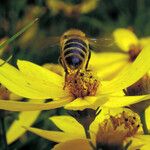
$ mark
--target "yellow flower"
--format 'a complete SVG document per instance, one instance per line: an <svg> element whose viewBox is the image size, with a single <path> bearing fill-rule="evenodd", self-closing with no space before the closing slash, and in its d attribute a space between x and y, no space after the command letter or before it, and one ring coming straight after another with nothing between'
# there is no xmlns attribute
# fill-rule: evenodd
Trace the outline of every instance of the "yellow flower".
<svg viewBox="0 0 150 150"><path fill-rule="evenodd" d="M142 135L140 120L138 115L130 110L126 108L120 108L118 109L104 109L97 115L95 119L91 124L89 128L89 131L85 133L84 127L79 123L72 117L68 116L55 116L50 118L51 121L55 123L55 124L61 131L49 131L31 127L26 129L38 135L51 141L53 141L59 143L52 149L57 150L71 150L69 149L84 150L82 149L91 150L97 148L114 148L117 150L119 147L119 150L128 144L129 141L132 141L134 144L130 146L131 150L136 144L136 148L141 149L148 146L149 145L148 141L150 141L150 136L148 135ZM135 143L138 139L139 143ZM88 132L89 132L89 134L87 138L87 135ZM142 140L145 138L145 141Z"/></svg>
<svg viewBox="0 0 150 150"><path fill-rule="evenodd" d="M10 126L7 132L7 143L10 144L16 140L26 132L26 129L25 129L20 126L24 125L28 127L30 127L36 119L38 116L40 112L40 111L29 112L27 111L25 112L20 112L18 116L18 119L13 122ZM23 97L20 97L14 94L7 90L4 86L0 85L0 99L2 99L7 101L11 100L10 99L14 101L19 100L23 99L21 98ZM1 111L0 114L4 118L8 117L7 116L7 111L5 114L5 111Z"/></svg>
<svg viewBox="0 0 150 150"><path fill-rule="evenodd" d="M58 0L47 0L47 4L48 6L54 13L58 13L59 11L63 11L66 15L70 16L77 15L81 13L87 13L95 9L99 1L100 0L83 0L83 2L79 4L74 5L69 3L66 3L62 1Z"/></svg>
<svg viewBox="0 0 150 150"><path fill-rule="evenodd" d="M123 28L117 28L113 33L114 40L116 45L117 46L119 47L121 51L109 52L96 53L92 53L93 57L91 59L91 63L92 63L96 64L94 66L91 64L97 71L102 73L100 74L99 74L102 79L109 79L109 80L115 77L120 71L126 67L128 67L135 59L142 49L150 43L150 37L142 38L138 39L136 35L131 31L127 29ZM116 48L117 50L117 47ZM95 61L96 60L98 61Z"/></svg>
<svg viewBox="0 0 150 150"><path fill-rule="evenodd" d="M36 111L32 112L30 111L26 111L24 112L20 112L17 119L12 123L7 131L7 143L10 144L16 140L23 135L26 131L27 130L23 128L20 126L25 125L26 127L30 127L35 121L39 115L40 113L40 111ZM18 101L22 99L22 97L18 96L13 93L12 93L5 88L4 86L0 85L0 99L2 99L6 101L12 100L14 101ZM1 111L0 114L1 115L5 118L7 117L7 111L5 114L5 111ZM42 101L38 101L42 103L43 103L44 100L40 100ZM32 101L32 102L35 100L29 100L29 102Z"/></svg>
<svg viewBox="0 0 150 150"><path fill-rule="evenodd" d="M126 69L134 62L137 57L146 46L149 45L150 41L150 37L149 37L138 39L135 34L131 31L127 29L121 28L114 30L113 34L116 44L120 49L123 52L115 52L101 53L97 55L93 54L94 55L93 59L98 59L100 60L95 63L95 69L102 73L100 77L104 79L109 79L109 80L115 77L121 70ZM148 70L139 80L125 89L124 88L125 95L131 96L139 95L150 94L150 71ZM147 132L144 123L144 112L146 108L150 105L150 101L144 101L130 106L133 111L138 112L138 113L141 117L143 125L143 129L145 129L145 133ZM140 67L142 66L137 66Z"/></svg>
<svg viewBox="0 0 150 150"><path fill-rule="evenodd" d="M40 112L38 111L34 111L36 112L32 112L32 114L33 115L29 115L31 112L21 112L19 115L19 120L14 121L12 125L10 127L7 133L7 140L8 144L12 143L15 140L21 136L26 130L22 128L21 127L20 125L22 124L27 126L31 126L32 124L35 120ZM6 49L8 44L9 44L13 41L19 36L27 31L30 27L36 23L38 19L36 17L36 19L32 21L29 23L14 35L10 38L5 38L0 40L0 55L2 55L5 50ZM0 85L0 99L2 99L4 103L7 99L8 100L14 101L19 100L23 98L19 96L14 94L9 91L4 87ZM6 61L0 64L0 66L2 66L11 59L12 56L10 56ZM36 8L33 13L38 13L37 12L37 9L39 14L39 12L38 8ZM26 39L30 37L27 34L25 37ZM26 19L26 21L24 23L28 21ZM5 117L4 115L3 117ZM35 11L36 9L36 12Z"/></svg>
<svg viewBox="0 0 150 150"><path fill-rule="evenodd" d="M12 123L7 131L7 143L10 144L12 143L22 136L26 131L26 129L22 128L23 125L27 127L33 126L31 125L36 121L39 116L41 112L42 111L21 111L23 112L19 112L19 114L17 118L17 119L14 120L13 123ZM42 66L50 70L53 70L57 68L58 74L62 75L64 72L63 73L63 69L60 65L52 64L45 64ZM10 99L16 99L16 95L12 94L14 93L9 93L12 95L10 95ZM39 100L39 103L43 103L45 101L43 100ZM35 101L30 99L27 101L31 102ZM17 98L19 101L18 97L17 95Z"/></svg>
<svg viewBox="0 0 150 150"><path fill-rule="evenodd" d="M136 82L142 76L149 70L150 66L150 58L149 60L150 55L149 50L150 50L150 46L146 46L142 51L134 62L129 67L125 69L117 76L113 80L109 81L100 81L100 84L95 95L91 96L79 97L75 98L72 94L64 89L64 77L57 74L44 68L30 62L18 60L17 64L19 69L19 70L12 66L7 63L0 67L0 82L11 91L20 96L36 100L29 103L25 102L21 102L7 101L0 100L0 109L14 111L26 111L43 110L52 109L64 106L67 109L78 110L82 110L86 108L91 108L95 109L100 106L106 103L106 102L111 103L115 103L115 107L128 105L145 100L149 99L149 95L135 96L126 96L114 95L114 94ZM48 99L50 98L54 100L51 102L40 104L34 101L42 99ZM4 63L1 59L0 63Z"/></svg>
<svg viewBox="0 0 150 150"><path fill-rule="evenodd" d="M31 125L36 121L39 116L41 112L42 111L21 111L23 112L19 112L17 119L14 120L13 123L12 123L7 131L7 143L10 144L12 143L22 136L26 131L26 129L22 128L23 125L27 127L33 126ZM57 68L58 74L62 75L64 73L63 70L60 65L50 64L45 64L42 66L50 70L53 70ZM16 95L15 95L12 93L11 92L10 99L14 99L14 96L16 100ZM39 100L39 103L44 103L44 100ZM33 102L34 100L29 99L28 102ZM17 97L18 99L18 96Z"/></svg>
<svg viewBox="0 0 150 150"><path fill-rule="evenodd" d="M23 111L19 113L17 119L16 118L10 126L6 133L7 141L8 144L11 144L12 143L21 137L27 130L21 127L21 126L25 125L24 126L28 127L32 126L32 125L37 119L41 112L42 111ZM42 101L39 101L39 103L43 103L44 100L40 100ZM33 100L29 100L29 103L35 101Z"/></svg>

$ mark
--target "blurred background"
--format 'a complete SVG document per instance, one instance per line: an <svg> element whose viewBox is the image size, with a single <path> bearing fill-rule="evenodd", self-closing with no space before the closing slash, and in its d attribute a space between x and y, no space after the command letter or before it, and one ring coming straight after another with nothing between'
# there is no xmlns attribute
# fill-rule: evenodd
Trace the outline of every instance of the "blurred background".
<svg viewBox="0 0 150 150"><path fill-rule="evenodd" d="M13 57L9 62L14 65L16 65L16 59L23 59L31 61L40 65L47 63L58 63L59 51L59 47L57 46L49 45L49 38L62 35L65 31L71 28L76 28L81 30L91 37L111 37L112 32L116 29L121 27L128 28L134 31L138 37L142 37L150 35L150 0L123 0L78 0L0 0L0 42L1 42L14 35L18 31L28 24L33 20L38 17L39 21L31 27L28 31L23 34L9 45L4 48L0 50L0 58L7 59L12 53ZM55 143L48 141L30 133L27 133L15 142L10 145L9 148L11 150L23 150L27 149L29 150L33 149L40 150L50 149ZM34 126L44 129L56 129L54 125L52 125L48 119L50 116L66 114L66 111L62 109L57 109L55 110L47 111L43 111L38 118L34 124ZM8 129L14 119L16 119L19 113L12 113L6 117L6 126ZM104 51L105 49L100 48L96 51ZM0 145L1 148L1 142Z"/></svg>

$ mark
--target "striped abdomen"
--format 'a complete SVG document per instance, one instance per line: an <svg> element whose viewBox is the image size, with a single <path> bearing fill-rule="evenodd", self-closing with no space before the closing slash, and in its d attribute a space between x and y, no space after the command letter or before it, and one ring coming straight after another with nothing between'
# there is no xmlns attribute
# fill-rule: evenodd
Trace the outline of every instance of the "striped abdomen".
<svg viewBox="0 0 150 150"><path fill-rule="evenodd" d="M86 60L87 60L89 56L88 57L89 53L89 47L84 41L79 38L74 38L67 40L64 44L63 51L64 59L67 65L70 69L76 69L80 67L78 66L82 66L83 67L86 62Z"/></svg>

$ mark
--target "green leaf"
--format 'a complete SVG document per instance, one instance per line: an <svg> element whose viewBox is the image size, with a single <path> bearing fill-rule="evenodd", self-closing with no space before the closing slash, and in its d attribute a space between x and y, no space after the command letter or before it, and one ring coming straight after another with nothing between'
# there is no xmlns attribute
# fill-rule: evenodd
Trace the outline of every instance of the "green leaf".
<svg viewBox="0 0 150 150"><path fill-rule="evenodd" d="M12 42L14 40L23 33L27 30L35 23L39 20L38 19L37 17L36 19L32 21L32 22L27 25L22 29L10 38L4 42L0 44L0 49Z"/></svg>

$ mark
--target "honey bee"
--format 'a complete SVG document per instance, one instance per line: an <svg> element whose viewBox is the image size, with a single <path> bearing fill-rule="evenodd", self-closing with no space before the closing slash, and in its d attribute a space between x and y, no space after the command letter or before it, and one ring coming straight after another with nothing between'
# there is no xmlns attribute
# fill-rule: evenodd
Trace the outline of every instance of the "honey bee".
<svg viewBox="0 0 150 150"><path fill-rule="evenodd" d="M81 69L81 68L85 70L87 69L88 63L91 55L90 50L89 42L87 37L86 36L82 31L74 29L72 29L66 32L61 36L60 41L61 51L59 60L64 69L67 74L71 73L72 71L75 72Z"/></svg>
<svg viewBox="0 0 150 150"><path fill-rule="evenodd" d="M99 48L99 45L101 45L110 40L100 39L96 39L90 38L83 32L77 29L71 29L67 31L60 37L56 37L49 39L49 44L56 45L59 41L60 49L60 54L59 61L63 68L65 72L65 77L64 88L62 89L69 91L75 98L79 97L92 96L96 94L97 89L99 85L99 81L98 81L97 77L92 71L88 69L89 59L90 61L91 51L92 47Z"/></svg>
<svg viewBox="0 0 150 150"><path fill-rule="evenodd" d="M99 45L103 45L104 43L109 45L114 42L111 40L113 39L101 39L89 38L85 33L80 30L76 29L71 29L67 31L60 37L57 37L53 38L49 41L49 45L51 43L54 45L59 43L60 47L60 54L59 61L62 66L67 74L70 74L74 72L74 73L79 71L80 69L87 70L91 54L91 47L99 48Z"/></svg>

